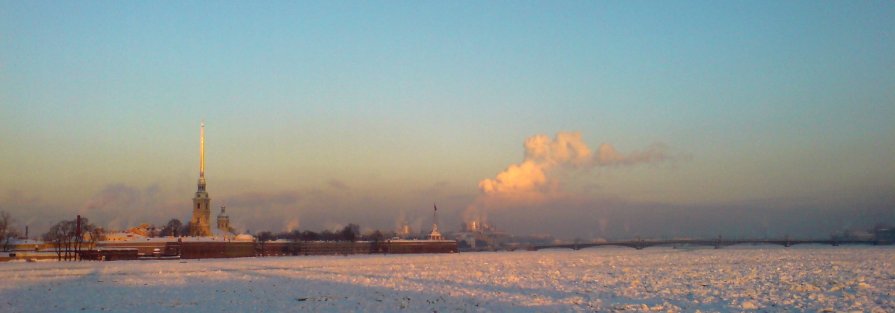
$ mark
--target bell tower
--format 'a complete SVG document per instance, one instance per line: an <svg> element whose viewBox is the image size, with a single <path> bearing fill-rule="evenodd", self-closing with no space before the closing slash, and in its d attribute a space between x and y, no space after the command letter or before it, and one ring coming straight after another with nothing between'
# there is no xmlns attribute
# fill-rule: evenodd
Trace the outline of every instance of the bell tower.
<svg viewBox="0 0 895 313"><path fill-rule="evenodd" d="M225 206L221 206L221 210L217 217L217 228L223 233L228 233L232 230L231 229L229 225L229 217L226 213L225 210Z"/></svg>
<svg viewBox="0 0 895 313"><path fill-rule="evenodd" d="M200 161L198 187L193 200L193 211L190 223L190 236L211 236L209 221L210 219L210 199L206 191L205 168L205 161L204 144L205 140L204 131L204 120L200 125Z"/></svg>

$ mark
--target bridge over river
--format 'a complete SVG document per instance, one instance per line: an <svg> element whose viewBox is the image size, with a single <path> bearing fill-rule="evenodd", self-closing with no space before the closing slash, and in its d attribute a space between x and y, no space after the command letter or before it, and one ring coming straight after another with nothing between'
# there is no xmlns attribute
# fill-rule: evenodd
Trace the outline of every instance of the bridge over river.
<svg viewBox="0 0 895 313"><path fill-rule="evenodd" d="M527 249L534 251L544 249L564 248L576 250L593 247L608 246L615 246L628 247L640 250L648 247L659 246L670 246L674 247L687 246L708 246L716 248L720 248L728 246L749 244L752 245L759 245L766 244L787 247L800 244L816 244L837 246L842 245L871 245L892 244L889 242L884 242L877 240L847 240L825 239L718 239L681 239L659 240L644 240L640 239L632 240L593 242L581 242L565 244L560 244L538 245L528 246Z"/></svg>

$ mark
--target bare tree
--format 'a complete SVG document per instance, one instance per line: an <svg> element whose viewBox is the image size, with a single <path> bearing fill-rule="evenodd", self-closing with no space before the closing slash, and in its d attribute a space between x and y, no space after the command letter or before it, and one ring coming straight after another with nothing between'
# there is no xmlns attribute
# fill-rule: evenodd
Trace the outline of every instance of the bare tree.
<svg viewBox="0 0 895 313"><path fill-rule="evenodd" d="M177 237L181 234L184 234L180 231L183 229L183 225L181 221L175 218L173 218L162 228L159 235L164 237L165 236L172 236Z"/></svg>
<svg viewBox="0 0 895 313"><path fill-rule="evenodd" d="M0 211L0 242L2 242L4 251L9 251L10 245L11 240L18 236L17 231L13 227L14 220L11 216L11 214L5 211Z"/></svg>
<svg viewBox="0 0 895 313"><path fill-rule="evenodd" d="M75 222L73 221L63 220L52 226L51 227L48 232L43 235L43 240L47 242L52 242L54 245L54 251L56 252L58 261L62 261L63 259L68 260L69 254L69 244L71 240L71 236L70 235L75 227Z"/></svg>
<svg viewBox="0 0 895 313"><path fill-rule="evenodd" d="M180 230L179 235L180 236L185 236L190 234L191 232L191 223L185 223L187 224L183 224Z"/></svg>
<svg viewBox="0 0 895 313"><path fill-rule="evenodd" d="M353 242L357 240L360 231L359 230L360 227L356 224L351 223L345 226L339 234L341 240Z"/></svg>
<svg viewBox="0 0 895 313"><path fill-rule="evenodd" d="M303 241L315 241L320 240L320 236L318 233L308 230L301 232L300 239Z"/></svg>
<svg viewBox="0 0 895 313"><path fill-rule="evenodd" d="M373 231L368 233L360 237L363 240L377 242L385 239L385 235L379 230L375 230Z"/></svg>
<svg viewBox="0 0 895 313"><path fill-rule="evenodd" d="M90 233L97 227L89 223L87 218L81 218L80 229L78 229L78 220L63 220L52 226L48 232L43 235L43 239L48 242L53 242L55 251L56 251L58 260L76 260L80 251L84 238L83 234Z"/></svg>
<svg viewBox="0 0 895 313"><path fill-rule="evenodd" d="M101 227L93 227L93 228L89 230L88 235L89 233L89 239L90 247L91 249L95 249L98 241L102 241L106 239L105 236L105 230Z"/></svg>
<svg viewBox="0 0 895 313"><path fill-rule="evenodd" d="M301 245L299 241L301 240L302 232L296 229L288 233L286 237L289 241L288 253L291 255L298 255L301 250Z"/></svg>
<svg viewBox="0 0 895 313"><path fill-rule="evenodd" d="M266 251L265 250L265 243L270 240L274 239L274 237L272 233L268 231L263 231L258 234L257 238L261 245L261 256L264 256Z"/></svg>

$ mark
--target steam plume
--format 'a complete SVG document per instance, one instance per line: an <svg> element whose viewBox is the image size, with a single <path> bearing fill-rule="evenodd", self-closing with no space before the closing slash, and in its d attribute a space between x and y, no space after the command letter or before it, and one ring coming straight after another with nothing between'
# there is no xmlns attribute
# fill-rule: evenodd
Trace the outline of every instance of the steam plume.
<svg viewBox="0 0 895 313"><path fill-rule="evenodd" d="M558 191L558 176L554 174L555 169L562 168L577 170L587 170L600 166L626 166L663 161L669 158L664 144L654 144L641 151L636 151L626 155L620 153L610 144L605 144L600 145L595 155L591 150L582 140L580 132L558 132L553 140L546 135L538 135L528 138L524 144L524 160L518 164L512 164L493 179L485 179L479 182L480 191L486 196L508 196L519 198L538 200Z"/></svg>
<svg viewBox="0 0 895 313"><path fill-rule="evenodd" d="M524 160L520 163L510 165L493 179L485 179L479 182L480 196L462 213L466 222L476 221L480 224L485 223L487 218L486 208L500 207L512 204L524 204L539 203L561 195L560 182L563 176L557 173L558 168L573 171L587 171L597 167L617 167L659 162L669 159L666 146L660 143L654 144L643 150L622 154L609 144L601 144L594 153L582 139L580 132L560 132L552 139L546 135L538 135L528 138L524 143Z"/></svg>

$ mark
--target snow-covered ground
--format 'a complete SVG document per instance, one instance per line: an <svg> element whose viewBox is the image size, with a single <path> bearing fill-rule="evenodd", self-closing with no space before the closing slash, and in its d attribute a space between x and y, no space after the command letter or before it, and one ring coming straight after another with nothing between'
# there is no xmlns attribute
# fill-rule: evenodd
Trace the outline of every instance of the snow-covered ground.
<svg viewBox="0 0 895 313"><path fill-rule="evenodd" d="M564 250L426 255L380 255L309 257L289 257L156 261L0 263L0 312L260 312L283 311L477 312L658 311L826 311L895 312L895 247L813 247L733 247L717 250L598 248L576 251Z"/></svg>

